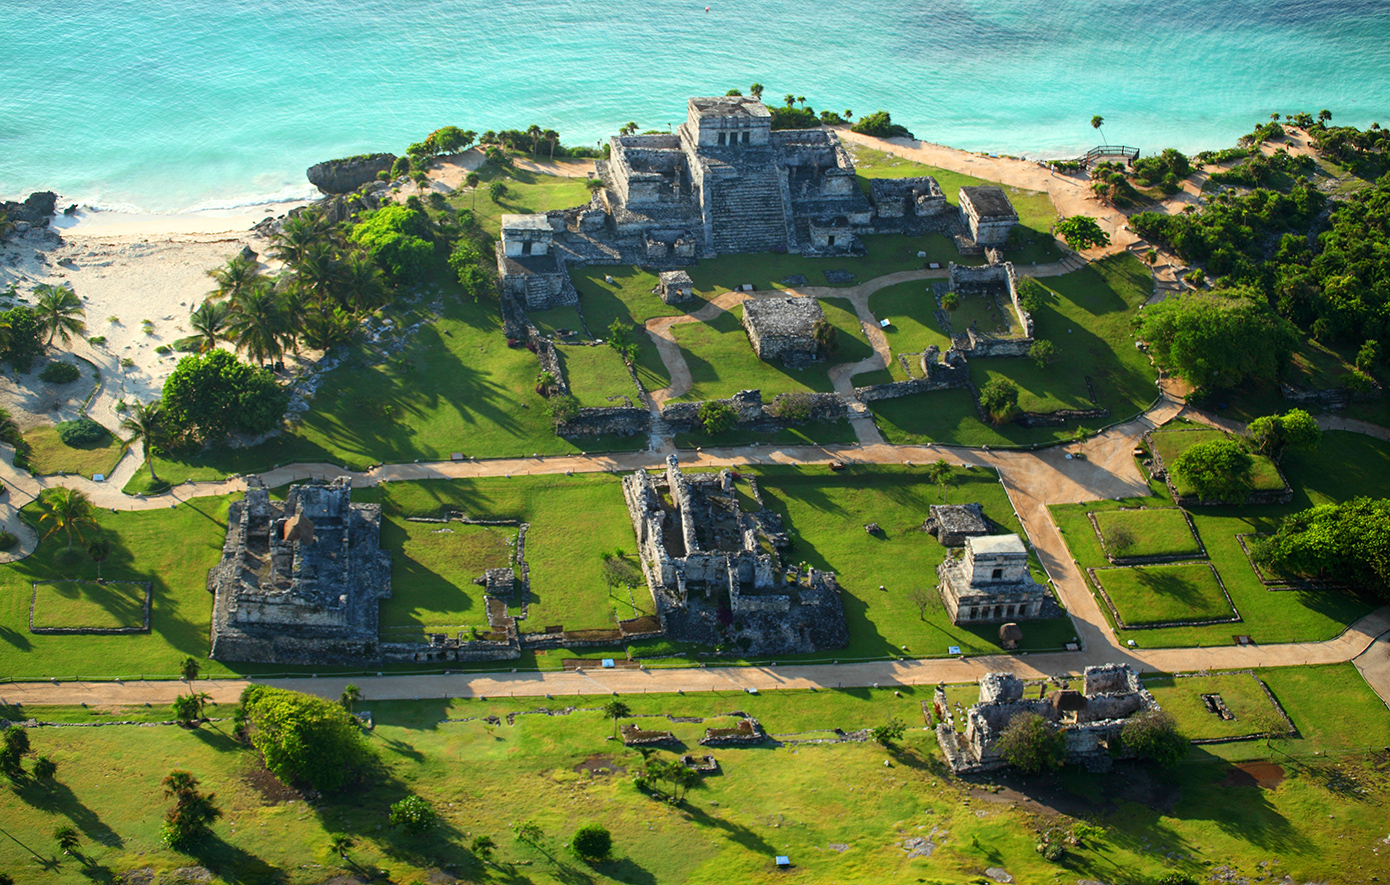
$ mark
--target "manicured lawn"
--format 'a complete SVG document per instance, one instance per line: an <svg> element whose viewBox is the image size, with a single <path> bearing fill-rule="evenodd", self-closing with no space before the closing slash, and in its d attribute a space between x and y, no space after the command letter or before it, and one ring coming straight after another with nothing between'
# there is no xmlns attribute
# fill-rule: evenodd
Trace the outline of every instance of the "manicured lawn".
<svg viewBox="0 0 1390 885"><path fill-rule="evenodd" d="M1181 510L1176 508L1160 508L1143 510L1101 511L1094 515L1101 532L1114 557L1155 557L1160 556L1199 555L1202 548Z"/></svg>
<svg viewBox="0 0 1390 885"><path fill-rule="evenodd" d="M383 520L381 546L392 554L392 597L380 604L379 626L383 638L395 641L423 641L425 632L445 632L455 636L472 628L487 628L484 588L471 582L487 569L508 567L517 532L515 527L410 522L396 514Z"/></svg>
<svg viewBox="0 0 1390 885"><path fill-rule="evenodd" d="M397 528L383 531L383 546L390 537L393 556L399 548L402 558L394 566L392 616L399 624L412 625L455 611L465 616L464 623L477 627L487 621L481 609L481 590L470 583L482 573L479 566L504 552L494 545L484 546L482 556L462 552L459 558L443 555L448 538L421 547L417 525L438 529L439 525L412 524L407 542L400 529L406 516L442 516L444 510L458 510L478 519L519 519L531 524L526 537L526 558L532 574L528 618L518 624L521 631L536 632L546 625L561 625L570 630L609 627L619 617L631 617L631 603L625 590L610 591L603 577L602 553L636 549L632 526L617 477L604 474L588 474L396 483L382 487L383 511ZM651 608L650 593L641 589L633 592L640 607Z"/></svg>
<svg viewBox="0 0 1390 885"><path fill-rule="evenodd" d="M938 324L933 314L937 307L931 288L931 280L902 283L882 289L870 296L869 306L875 317L888 320L889 324L883 331L894 358L888 368L892 380L907 380L900 362L896 358L898 354L916 354L935 344L943 353L951 347L951 341ZM867 374L854 377L856 385L861 386L879 382ZM914 377L920 376L920 369L914 360Z"/></svg>
<svg viewBox="0 0 1390 885"><path fill-rule="evenodd" d="M1006 377L1020 387L1019 409L1034 412L1107 407L1111 416L1080 423L1092 429L1139 413L1154 399L1156 374L1146 357L1135 348L1129 324L1131 317L1153 288L1146 268L1128 254L1105 259L1065 276L1039 280L1054 295L1034 316L1036 338L1053 340L1061 357L1044 370L1026 358L971 359L971 379L978 387L995 377ZM966 408L959 391L928 393L870 404L885 435L893 443L943 442L970 445L1028 444L1065 438L1075 433L1076 426L1026 429L1013 424L998 428L987 426L974 417L973 401ZM1093 388L1097 402L1092 404L1089 390Z"/></svg>
<svg viewBox="0 0 1390 885"><path fill-rule="evenodd" d="M1194 445L1220 440L1228 437L1222 430L1200 428L1196 429L1161 429L1151 433L1152 445L1172 476L1174 484L1180 495L1194 494L1193 489L1176 475L1172 473L1172 466L1180 455ZM1279 490L1285 486L1278 469L1270 459L1262 455L1251 453L1252 463L1250 478L1253 487L1256 491Z"/></svg>
<svg viewBox="0 0 1390 885"><path fill-rule="evenodd" d="M953 330L958 334L964 335L973 326L979 333L998 338L1012 338L1021 336L1021 331L1011 309L1002 311L1000 304L992 297L976 294L967 294L960 297L958 307L948 314Z"/></svg>
<svg viewBox="0 0 1390 885"><path fill-rule="evenodd" d="M458 877L481 883L767 883L786 880L902 883L975 881L986 867L1003 867L1019 882L1085 879L1151 881L1172 868L1206 875L1207 864L1226 866L1244 878L1292 876L1295 881L1367 881L1390 874L1390 861L1364 847L1384 838L1382 816L1373 812L1388 778L1345 750L1390 744L1390 715L1347 665L1262 672L1304 735L1274 756L1287 777L1275 790L1230 785L1224 758L1269 758L1262 741L1195 748L1181 765L1167 773L1126 764L1105 775L1070 768L1048 784L1074 796L1070 810L1100 830L1068 850L1062 867L1045 861L1034 849L1039 830L1074 822L1061 814L1041 817L1001 795L996 802L944 772L932 733L922 730L921 701L930 699L931 686L886 686L882 689L631 695L625 698L638 725L672 731L691 753L706 729L737 709L759 719L768 733L783 740L868 728L896 718L910 726L899 750L864 742L714 750L722 774L705 778L680 807L657 802L635 790L630 776L647 755L609 740L614 724L599 709L609 696L402 701L364 701L376 725L366 736L383 761L379 773L342 794L285 802L255 789L255 753L232 741L226 721L189 731L175 726L35 729L30 742L60 765L54 786L27 782L0 794L0 813L12 838L0 842L0 865L21 883L85 883L148 867L159 876L198 862L223 881L310 885L366 868L411 885ZM191 771L225 812L193 856L170 851L159 842L163 776L174 767ZM420 839L405 838L385 821L387 806L408 794L417 794L441 813L441 825ZM594 819L612 831L615 860L584 865L563 848L574 828ZM82 832L83 861L65 858L41 867L24 848L53 857L51 831L69 820ZM31 708L21 715L66 722L144 717L144 711ZM938 845L930 858L909 859L900 844L913 833ZM483 864L465 849L480 834L498 843L493 864ZM542 832L535 847L513 838L512 825L532 819ZM331 833L349 833L357 841L344 861L328 848ZM1169 800L1144 805L1145 790L1121 788L1151 782L1168 788ZM774 871L770 857L788 853L796 865L791 874ZM1158 845L1174 847L1189 858L1168 859ZM662 748L652 758L671 761L677 754ZM1349 774L1365 793L1341 787ZM546 708L557 715L516 715Z"/></svg>
<svg viewBox="0 0 1390 885"><path fill-rule="evenodd" d="M577 307L570 306L541 311L528 311L527 316L537 327L543 335L559 335L560 331L565 331L576 334L580 339L588 339L584 332L584 327Z"/></svg>
<svg viewBox="0 0 1390 885"><path fill-rule="evenodd" d="M325 461L358 470L384 461L447 460L454 451L477 457L501 457L532 453L553 454L592 450L640 448L647 441L634 438L568 441L553 434L544 399L534 392L539 368L535 356L524 348L508 348L496 302L463 302L446 297L443 314L420 329L401 353L384 358L363 346L355 350L346 363L328 374L297 428L256 447L233 449L219 447L208 452L156 458L160 478L173 482L263 471L281 463ZM151 480L144 470L127 487L127 491L146 490ZM413 309L399 318L405 323L420 320L424 313Z"/></svg>
<svg viewBox="0 0 1390 885"><path fill-rule="evenodd" d="M45 425L26 432L23 438L28 448L30 471L37 476L67 473L84 475L89 477L95 474L109 474L118 462L125 449L125 445L108 432L104 432L102 439L95 444L72 447L61 441L55 426Z"/></svg>
<svg viewBox="0 0 1390 885"><path fill-rule="evenodd" d="M229 673L228 666L207 659L212 599L206 588L207 570L219 560L225 535L228 497L198 498L173 508L139 512L96 511L98 530L85 532L89 540L98 536L111 542L111 555L102 565L102 576L109 581L152 582L153 601L150 633L118 635L37 635L27 632L32 580L95 581L96 566L79 543L70 554L58 535L43 541L33 556L0 567L0 677L137 676L141 674L175 675L184 655L198 657L208 674ZM51 614L54 627L67 618L118 617L123 623L134 608L124 589L106 591L94 585L83 585L79 599L67 599L72 608ZM44 591L38 611L44 612L63 595ZM38 519L32 504L21 512L30 521ZM121 599L97 599L102 592L121 593Z"/></svg>
<svg viewBox="0 0 1390 885"><path fill-rule="evenodd" d="M708 322L676 325L670 328L682 350L691 373L692 389L679 399L691 401L725 398L744 389L762 389L767 402L777 393L800 392L827 392L833 389L827 371L831 365L862 360L872 354L860 322L850 305L842 299L820 299L826 320L838 329L838 346L831 359L804 368L788 369L779 360L765 361L756 357L742 324L742 306L723 312Z"/></svg>
<svg viewBox="0 0 1390 885"><path fill-rule="evenodd" d="M64 581L55 583L38 583L35 588L33 611L34 628L140 628L144 623L145 589L143 585L123 582L91 583L80 581Z"/></svg>
<svg viewBox="0 0 1390 885"><path fill-rule="evenodd" d="M696 295L708 298L745 284L753 284L758 290L785 289L787 276L799 274L807 278L806 287L843 287L857 285L889 273L925 268L928 261L967 263L982 263L982 257L972 261L962 259L951 241L940 235L910 237L893 234L862 237L867 253L863 256L806 257L785 253L732 254L701 262L687 269L695 285ZM855 275L853 282L830 283L823 272L843 269ZM927 258L917 258L918 251L927 252Z"/></svg>
<svg viewBox="0 0 1390 885"><path fill-rule="evenodd" d="M1222 592L1215 573L1207 563L1140 566L1098 570L1096 575L1124 621L1133 626L1159 624L1177 621L1229 618L1235 616Z"/></svg>
<svg viewBox="0 0 1390 885"><path fill-rule="evenodd" d="M567 208L588 204L590 196L584 177L567 177L551 175L513 168L501 171L489 163L477 171L482 181L476 199L473 192L462 189L449 200L456 208L473 210L482 228L495 237L500 234L502 214L530 214L554 209ZM495 202L488 193L488 184L498 180L503 181L509 193Z"/></svg>
<svg viewBox="0 0 1390 885"><path fill-rule="evenodd" d="M1180 730L1190 739L1236 737L1267 731L1260 717L1278 714L1257 679L1259 673L1233 672L1176 677L1167 675L1151 675L1143 677L1143 683L1163 709L1174 717ZM1218 694L1235 719L1226 720L1208 710L1202 699L1203 694Z"/></svg>
<svg viewBox="0 0 1390 885"><path fill-rule="evenodd" d="M1019 216L1019 224L1005 252L1005 258L1017 264L1046 263L1060 260L1062 252L1049 232L1058 215L1048 194L991 182L960 173L916 162L859 145L847 145L854 159L861 186L868 194L870 179L933 176L940 185L953 211L958 209L958 193L962 186L996 185L1004 190Z"/></svg>
<svg viewBox="0 0 1390 885"><path fill-rule="evenodd" d="M622 406L628 403L621 398L625 395L631 403L640 406L637 391L622 359L615 350L605 344L596 346L576 345L558 345L557 350L571 392L584 407Z"/></svg>

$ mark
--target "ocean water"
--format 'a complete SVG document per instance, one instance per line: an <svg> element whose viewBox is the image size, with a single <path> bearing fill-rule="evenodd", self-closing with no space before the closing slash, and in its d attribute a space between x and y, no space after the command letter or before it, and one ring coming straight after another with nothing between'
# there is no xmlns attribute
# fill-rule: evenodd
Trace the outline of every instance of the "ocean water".
<svg viewBox="0 0 1390 885"><path fill-rule="evenodd" d="M1098 143L1089 119L1103 114L1105 139L1152 149L1222 147L1275 112L1333 110L1335 123L1390 122L1390 2L1373 0L818 0L65 0L3 0L0 17L5 74L0 79L0 197L43 188L94 206L153 212L232 207L310 194L302 170L316 161L358 152L402 149L441 124L483 130L540 125L558 130L566 143L595 144L628 120L658 130L683 120L686 97L763 82L767 101L794 92L816 109L888 110L920 138L967 149L1062 157Z"/></svg>

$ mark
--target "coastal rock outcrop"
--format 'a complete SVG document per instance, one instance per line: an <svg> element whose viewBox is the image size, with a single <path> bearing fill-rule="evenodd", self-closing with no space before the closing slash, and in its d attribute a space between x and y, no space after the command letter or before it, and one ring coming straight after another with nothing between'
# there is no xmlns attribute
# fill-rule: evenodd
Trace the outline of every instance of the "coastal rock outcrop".
<svg viewBox="0 0 1390 885"><path fill-rule="evenodd" d="M352 193L364 184L375 181L381 171L389 171L397 158L393 153L377 153L321 162L306 169L307 179L323 193L333 195Z"/></svg>
<svg viewBox="0 0 1390 885"><path fill-rule="evenodd" d="M52 192L33 192L22 202L8 201L0 202L0 216L12 222L24 222L35 227L42 227L48 225L48 218L55 214L57 195Z"/></svg>

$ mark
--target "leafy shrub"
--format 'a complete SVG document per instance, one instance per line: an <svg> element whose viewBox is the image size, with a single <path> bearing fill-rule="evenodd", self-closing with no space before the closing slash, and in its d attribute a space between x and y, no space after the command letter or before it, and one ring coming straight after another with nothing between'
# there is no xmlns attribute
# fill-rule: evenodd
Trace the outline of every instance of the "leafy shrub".
<svg viewBox="0 0 1390 885"><path fill-rule="evenodd" d="M1018 303L1028 314L1035 314L1050 300L1052 293L1036 279L1031 277L1022 277L1018 282Z"/></svg>
<svg viewBox="0 0 1390 885"><path fill-rule="evenodd" d="M811 416L813 397L807 393L782 393L775 396L769 408L770 414L779 419L793 423L806 420Z"/></svg>
<svg viewBox="0 0 1390 885"><path fill-rule="evenodd" d="M1035 773L1045 768L1058 769L1066 759L1065 737L1037 713L1023 712L1015 715L1001 733L995 746L1002 757L1012 765L1028 773Z"/></svg>
<svg viewBox="0 0 1390 885"><path fill-rule="evenodd" d="M6 530L0 530L0 550L7 551L13 549L18 542L17 536Z"/></svg>
<svg viewBox="0 0 1390 885"><path fill-rule="evenodd" d="M1174 476L1189 485L1202 500L1236 504L1245 501L1253 488L1250 476L1254 461L1240 444L1230 439L1218 439L1191 446L1175 459L1170 468Z"/></svg>
<svg viewBox="0 0 1390 885"><path fill-rule="evenodd" d="M288 404L288 393L279 386L270 372L239 361L233 354L223 350L215 350L203 355L191 355L181 358L165 385L162 398L168 428L176 441L190 443L220 440L233 431L260 433L272 429L280 420Z"/></svg>
<svg viewBox="0 0 1390 885"><path fill-rule="evenodd" d="M605 860L611 852L612 844L612 838L610 832L603 825L596 823L587 823L577 829L571 841L572 848L577 855L586 860Z"/></svg>
<svg viewBox="0 0 1390 885"><path fill-rule="evenodd" d="M5 345L0 351L0 356L21 371L28 371L33 359L42 353L45 347L40 325L33 311L29 307L17 306L0 314L0 324L8 325L9 331Z"/></svg>
<svg viewBox="0 0 1390 885"><path fill-rule="evenodd" d="M102 336L101 335L88 337L88 341L89 345L95 348L99 348L104 346L107 340L106 336Z"/></svg>
<svg viewBox="0 0 1390 885"><path fill-rule="evenodd" d="M580 406L576 398L568 394L550 397L548 401L548 407L551 419L556 428L574 419L578 414Z"/></svg>
<svg viewBox="0 0 1390 885"><path fill-rule="evenodd" d="M771 126L773 130L807 129L820 127L821 123L813 109L792 107L768 107L772 117Z"/></svg>
<svg viewBox="0 0 1390 885"><path fill-rule="evenodd" d="M701 426L705 433L712 435L723 433L733 428L738 419L736 411L725 402L712 400L704 402L700 407L698 415Z"/></svg>
<svg viewBox="0 0 1390 885"><path fill-rule="evenodd" d="M398 204L386 206L363 214L359 223L352 228L348 236L351 243L361 246L388 277L399 283L415 283L423 279L433 258L434 250L430 241L431 231L429 219L423 212Z"/></svg>
<svg viewBox="0 0 1390 885"><path fill-rule="evenodd" d="M158 355L167 355L172 352L172 348L167 345L160 345L155 348L154 352Z"/></svg>
<svg viewBox="0 0 1390 885"><path fill-rule="evenodd" d="M1003 377L993 379L980 388L979 397L980 406L994 424L1003 424L1013 417L1019 397L1019 389L1015 383Z"/></svg>
<svg viewBox="0 0 1390 885"><path fill-rule="evenodd" d="M110 435L108 430L90 417L83 416L75 420L59 423L56 428L60 440L69 447L77 447L97 445L106 441Z"/></svg>
<svg viewBox="0 0 1390 885"><path fill-rule="evenodd" d="M79 367L73 363L58 360L48 363L39 374L39 379L45 383L64 384L74 381L82 374Z"/></svg>
<svg viewBox="0 0 1390 885"><path fill-rule="evenodd" d="M392 825L400 827L410 835L417 836L436 826L438 822L438 814L428 802L418 796L411 795L390 805L389 819Z"/></svg>
<svg viewBox="0 0 1390 885"><path fill-rule="evenodd" d="M356 720L339 705L317 697L261 685L252 685L242 693L241 702L247 714L251 744L261 753L268 770L286 782L303 783L318 791L334 791L343 787L360 774L373 759L373 753L362 737Z"/></svg>
<svg viewBox="0 0 1390 885"><path fill-rule="evenodd" d="M853 132L880 138L891 138L895 137L914 138L913 134L903 126L892 123L890 113L881 109L873 113L863 116L851 128Z"/></svg>
<svg viewBox="0 0 1390 885"><path fill-rule="evenodd" d="M1178 729L1176 723L1170 714L1160 711L1151 711L1126 720L1121 732L1121 741L1124 748L1143 758L1149 759L1164 767L1173 767L1186 755L1190 742Z"/></svg>

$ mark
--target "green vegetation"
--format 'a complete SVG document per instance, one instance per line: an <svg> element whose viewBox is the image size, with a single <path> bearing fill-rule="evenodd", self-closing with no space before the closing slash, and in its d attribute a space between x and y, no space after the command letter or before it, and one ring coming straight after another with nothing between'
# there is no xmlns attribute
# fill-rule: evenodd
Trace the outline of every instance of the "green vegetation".
<svg viewBox="0 0 1390 885"><path fill-rule="evenodd" d="M1138 335L1148 346L1159 366L1176 374L1199 391L1249 384L1271 383L1281 377L1299 344L1299 336L1294 326L1276 314L1266 301L1247 291L1234 289L1209 292L1184 292L1149 307L1134 320Z"/></svg>
<svg viewBox="0 0 1390 885"><path fill-rule="evenodd" d="M870 297L869 308L876 318L889 320L889 325L883 331L894 357L887 370L891 378L877 378L867 374L857 375L854 380L856 385L861 386L888 380L908 380L896 355L920 353L930 346L936 346L944 353L951 345L950 339L939 326L933 314L937 306L931 291L930 281L914 281L893 285L880 290Z"/></svg>
<svg viewBox="0 0 1390 885"><path fill-rule="evenodd" d="M177 443L188 447L221 442L230 432L263 433L278 425L288 404L289 396L278 384L270 371L241 362L230 352L218 349L205 354L184 356L164 384L161 402L166 433Z"/></svg>
<svg viewBox="0 0 1390 885"><path fill-rule="evenodd" d="M1257 676L1247 672L1181 676L1146 675L1143 681L1163 710L1173 716L1181 729L1192 739L1237 737L1263 732L1263 721L1271 714L1277 714ZM1206 694L1218 694L1235 719L1226 720L1208 710L1201 696Z"/></svg>
<svg viewBox="0 0 1390 885"><path fill-rule="evenodd" d="M1201 542L1195 537L1182 511L1177 508L1156 508L1143 510L1101 511L1094 515L1107 547L1115 557L1146 557L1200 555Z"/></svg>
<svg viewBox="0 0 1390 885"><path fill-rule="evenodd" d="M610 347L560 345L557 349L564 372L572 393L583 407L604 407L626 405L621 397L626 396L635 405L638 401L637 390L633 384L622 357ZM633 332L634 342L639 333Z"/></svg>
<svg viewBox="0 0 1390 885"><path fill-rule="evenodd" d="M381 542L393 556L393 596L381 603L379 621L382 638L398 641L424 641L426 632L456 633L472 628L487 629L482 587L472 584L472 579L481 576L486 569L508 567L516 529L510 527L478 526L455 523L446 526L408 521L393 509L383 520Z"/></svg>
<svg viewBox="0 0 1390 885"><path fill-rule="evenodd" d="M1205 563L1140 566L1098 570L1096 576L1126 624L1132 626L1163 624L1180 621L1231 618L1235 615L1222 592L1217 576L1211 567Z"/></svg>
<svg viewBox="0 0 1390 885"><path fill-rule="evenodd" d="M33 623L35 628L138 628L144 624L143 611L145 592L143 585L128 583L105 583L63 581L54 583L38 583L34 588Z"/></svg>
<svg viewBox="0 0 1390 885"><path fill-rule="evenodd" d="M1390 500L1358 497L1338 504L1322 504L1285 517L1272 537L1258 543L1253 553L1254 561L1276 573L1330 581L1385 597L1390 595L1390 540Z"/></svg>
<svg viewBox="0 0 1390 885"><path fill-rule="evenodd" d="M41 426L27 432L23 439L26 448L29 469L36 476L71 473L89 476L97 473L108 474L114 469L124 451L124 445L98 424L101 434L94 442L72 445L64 443L57 428L53 426Z"/></svg>
<svg viewBox="0 0 1390 885"><path fill-rule="evenodd" d="M1215 485L1200 485L1176 466L1190 450L1214 444L1237 445L1225 432L1213 429L1162 429L1150 433L1155 452L1169 469L1179 495L1202 495L1206 491L1215 492L1214 497L1222 497L1221 490L1230 478L1230 474L1222 465L1242 468L1243 472L1234 477L1247 491L1275 491L1283 488L1284 483L1277 466L1268 458L1261 455L1246 454L1242 448L1238 452L1249 461L1236 464L1228 457L1212 468ZM1200 462L1191 468L1198 472L1206 462Z"/></svg>
<svg viewBox="0 0 1390 885"><path fill-rule="evenodd" d="M482 230L492 237L500 236L501 216L505 214L530 214L558 208L567 208L587 204L590 196L584 177L567 177L508 167L502 168L493 163L488 163L478 170L481 188L486 188L495 183L503 183L506 191L498 199L474 200L472 194L460 190L450 198L452 205L473 211Z"/></svg>
<svg viewBox="0 0 1390 885"><path fill-rule="evenodd" d="M243 691L240 704L246 716L248 741L261 756L266 768L285 783L307 786L318 792L333 792L352 784L372 761L374 754L362 736L357 721L340 705L314 696L261 685L250 685Z"/></svg>
<svg viewBox="0 0 1390 885"><path fill-rule="evenodd" d="M39 374L39 380L51 384L65 384L77 380L82 374L80 369L76 364L62 360L53 360L45 365L43 369Z"/></svg>

